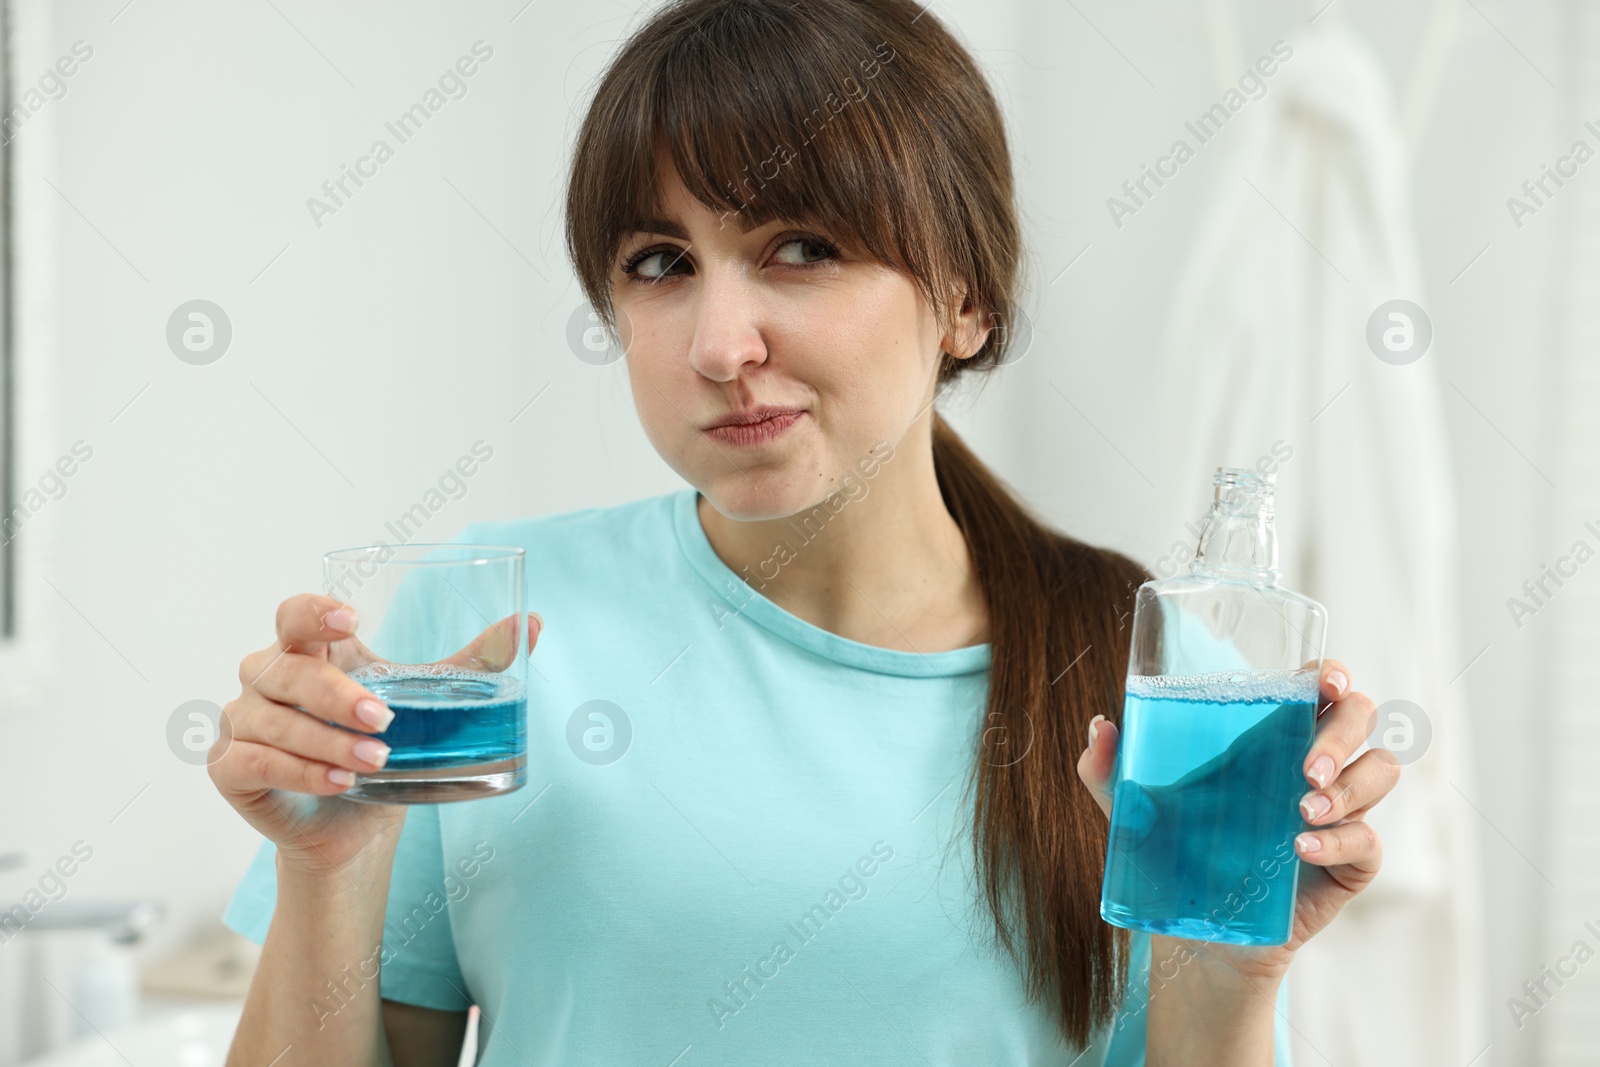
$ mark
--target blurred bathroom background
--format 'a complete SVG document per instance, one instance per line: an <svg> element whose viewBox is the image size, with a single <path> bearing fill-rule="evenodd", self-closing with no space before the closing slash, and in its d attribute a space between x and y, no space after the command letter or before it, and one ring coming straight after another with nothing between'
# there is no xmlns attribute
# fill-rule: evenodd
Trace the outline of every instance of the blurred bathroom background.
<svg viewBox="0 0 1600 1067"><path fill-rule="evenodd" d="M1600 721L1583 667L1600 633L1600 407L1600 3L1593 0L937 0L930 6L979 56L1007 113L1032 270L1016 357L980 390L946 399L945 413L1006 479L1069 533L1128 552L1161 574L1183 566L1218 465L1272 467L1278 480L1284 581L1329 606L1329 650L1380 705L1381 737L1408 766L1399 791L1371 815L1387 846L1384 877L1298 957L1290 978L1296 1063L1349 1067L1564 1067L1593 1062L1599 1010L1600 886ZM305 0L12 0L6 7L4 439L7 634L0 649L0 902L24 907L0 918L0 1064L219 1064L255 957L218 919L259 839L215 793L203 765L217 709L238 694L238 660L270 642L277 602L318 585L321 551L380 538L399 515L422 516L421 539L446 540L471 521L616 503L680 487L632 415L624 364L598 359L561 241L563 167L592 79L647 6L629 0L315 4ZM479 42L478 62L400 143L387 129ZM441 492L441 476L480 439L494 458ZM358 184L345 176L381 137L396 149Z"/></svg>

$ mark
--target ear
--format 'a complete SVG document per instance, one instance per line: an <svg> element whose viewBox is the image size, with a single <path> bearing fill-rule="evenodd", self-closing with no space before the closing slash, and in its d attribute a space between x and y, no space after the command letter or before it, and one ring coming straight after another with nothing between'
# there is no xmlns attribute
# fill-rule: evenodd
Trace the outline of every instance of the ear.
<svg viewBox="0 0 1600 1067"><path fill-rule="evenodd" d="M992 326L992 315L975 305L967 292L963 292L959 311L950 331L942 339L943 350L954 358L964 360L972 357L980 351L987 339Z"/></svg>

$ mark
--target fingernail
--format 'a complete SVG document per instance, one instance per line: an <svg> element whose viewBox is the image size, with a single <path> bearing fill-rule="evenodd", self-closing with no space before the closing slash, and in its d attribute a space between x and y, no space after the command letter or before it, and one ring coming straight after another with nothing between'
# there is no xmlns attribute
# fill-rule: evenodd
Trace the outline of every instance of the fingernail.
<svg viewBox="0 0 1600 1067"><path fill-rule="evenodd" d="M1331 807L1331 801L1324 795L1318 793L1309 795L1302 801L1301 808L1307 821L1314 821L1322 817Z"/></svg>
<svg viewBox="0 0 1600 1067"><path fill-rule="evenodd" d="M1328 678L1329 682L1334 686L1336 692L1342 695L1348 686L1348 680L1346 676L1342 671L1334 670L1329 673Z"/></svg>
<svg viewBox="0 0 1600 1067"><path fill-rule="evenodd" d="M1320 851L1321 847L1321 842L1315 835L1309 834L1303 834L1296 837L1296 845L1304 852L1309 853L1314 853Z"/></svg>
<svg viewBox="0 0 1600 1067"><path fill-rule="evenodd" d="M1310 770L1310 777L1315 781L1319 788L1327 785L1332 776L1334 767L1333 762L1327 754L1318 757L1312 764Z"/></svg>
<svg viewBox="0 0 1600 1067"><path fill-rule="evenodd" d="M356 614L348 608L338 608L328 613L324 618L324 625L331 629L346 632L353 632L356 627Z"/></svg>
<svg viewBox="0 0 1600 1067"><path fill-rule="evenodd" d="M1097 715L1091 719L1088 730L1088 749L1091 754L1094 752L1098 731L1099 723L1104 720L1104 715Z"/></svg>
<svg viewBox="0 0 1600 1067"><path fill-rule="evenodd" d="M382 767L390 754L390 747L373 739L363 739L354 743L353 752L358 759L375 767Z"/></svg>
<svg viewBox="0 0 1600 1067"><path fill-rule="evenodd" d="M529 614L538 621L537 629L542 631L544 625L544 621L541 615L536 612L530 611Z"/></svg>
<svg viewBox="0 0 1600 1067"><path fill-rule="evenodd" d="M362 699L355 707L355 713L358 719L367 725L381 732L387 728L394 718L393 711L374 699Z"/></svg>
<svg viewBox="0 0 1600 1067"><path fill-rule="evenodd" d="M340 768L330 768L327 774L328 779L334 784L345 787L352 785L355 781L355 777L354 773L346 769Z"/></svg>

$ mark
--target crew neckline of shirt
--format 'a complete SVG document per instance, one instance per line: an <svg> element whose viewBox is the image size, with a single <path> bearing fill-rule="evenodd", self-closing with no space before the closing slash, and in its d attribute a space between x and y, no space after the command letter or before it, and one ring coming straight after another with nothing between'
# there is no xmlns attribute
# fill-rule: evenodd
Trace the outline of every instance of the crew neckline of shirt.
<svg viewBox="0 0 1600 1067"><path fill-rule="evenodd" d="M924 653L887 648L859 642L811 624L776 604L748 583L716 554L699 520L697 506L699 491L692 487L679 491L672 500L673 523L679 547L690 565L728 607L730 613L743 616L784 639L829 660L877 673L910 677L950 677L988 669L992 647L985 643L949 650Z"/></svg>

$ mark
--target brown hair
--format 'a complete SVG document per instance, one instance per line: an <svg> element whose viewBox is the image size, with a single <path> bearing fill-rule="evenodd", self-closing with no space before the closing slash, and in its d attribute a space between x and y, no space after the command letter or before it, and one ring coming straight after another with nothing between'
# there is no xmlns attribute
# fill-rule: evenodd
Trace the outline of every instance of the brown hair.
<svg viewBox="0 0 1600 1067"><path fill-rule="evenodd" d="M630 37L602 77L577 138L567 191L566 242L581 287L609 330L616 333L609 278L622 237L660 212L655 146L664 141L684 187L709 209L742 216L746 228L776 220L809 221L913 280L944 324L963 293L1001 325L1015 321L1021 242L1004 124L993 96L971 57L933 15L911 0L673 0ZM1098 917L1108 826L1075 772L1092 715L1120 720L1134 590L1151 575L1128 557L1077 541L1043 525L934 412L932 440L937 481L947 508L965 535L987 606L991 655L986 713L968 786L975 791L972 847L998 942L1024 970L1027 995L1058 1009L1063 1037L1081 1047L1112 1017L1127 975L1128 935ZM977 354L963 361L944 354L937 385L999 366L1012 331L993 328Z"/></svg>

